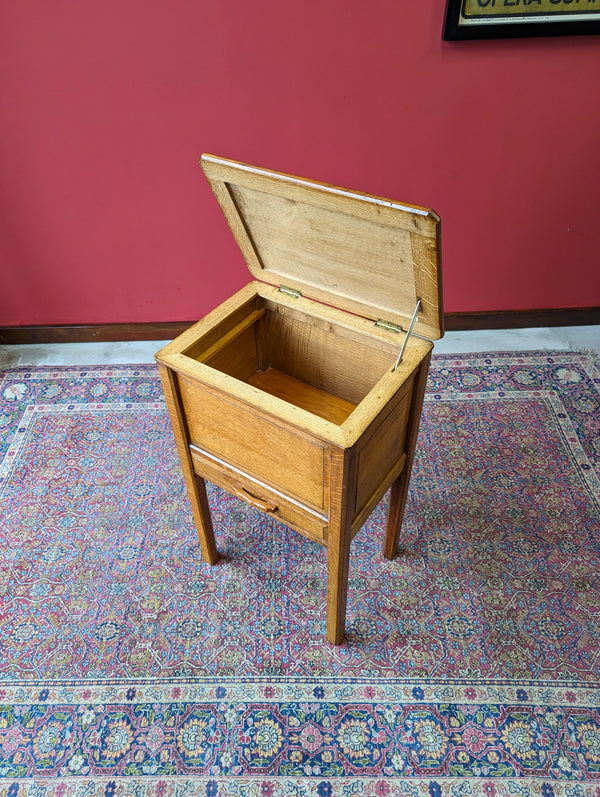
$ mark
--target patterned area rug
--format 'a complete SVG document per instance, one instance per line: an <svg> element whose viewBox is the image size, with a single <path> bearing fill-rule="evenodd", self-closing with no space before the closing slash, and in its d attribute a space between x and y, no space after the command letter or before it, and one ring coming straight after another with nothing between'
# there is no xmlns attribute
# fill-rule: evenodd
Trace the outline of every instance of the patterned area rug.
<svg viewBox="0 0 600 797"><path fill-rule="evenodd" d="M325 641L326 551L214 487L209 494L222 562L212 568L202 562L155 367L17 368L0 378L0 795L102 795L239 797L364 795L422 797L600 797L600 370L585 354L553 352L435 357L432 367L400 551L393 563L381 557L386 499L352 543L346 643L337 649Z"/></svg>

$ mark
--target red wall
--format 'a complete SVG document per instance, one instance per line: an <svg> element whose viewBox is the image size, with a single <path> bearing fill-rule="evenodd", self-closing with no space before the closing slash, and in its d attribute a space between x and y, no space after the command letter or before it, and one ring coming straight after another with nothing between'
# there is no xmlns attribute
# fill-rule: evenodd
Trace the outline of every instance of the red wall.
<svg viewBox="0 0 600 797"><path fill-rule="evenodd" d="M400 2L253 0L103 0L102 4L72 0L2 2L0 22L0 325L17 325L190 320L200 316L248 280L248 274L197 163L202 150L435 208L443 218L445 309L451 312L600 305L598 194L600 171L599 36L455 43L440 41L445 1Z"/></svg>

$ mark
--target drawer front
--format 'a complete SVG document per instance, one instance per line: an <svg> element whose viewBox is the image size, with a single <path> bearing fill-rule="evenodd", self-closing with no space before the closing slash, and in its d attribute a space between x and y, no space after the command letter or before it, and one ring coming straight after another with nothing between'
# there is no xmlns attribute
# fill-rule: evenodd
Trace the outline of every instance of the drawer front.
<svg viewBox="0 0 600 797"><path fill-rule="evenodd" d="M327 446L319 441L296 432L279 424L249 405L243 405L226 396L217 395L190 378L179 376L180 387L191 443L201 449L264 483L312 508L323 510L328 506L329 451Z"/></svg>
<svg viewBox="0 0 600 797"><path fill-rule="evenodd" d="M327 537L327 520L305 507L302 507L245 474L236 471L206 453L191 446L190 450L196 472L202 477L244 500L248 503L307 536L323 544Z"/></svg>

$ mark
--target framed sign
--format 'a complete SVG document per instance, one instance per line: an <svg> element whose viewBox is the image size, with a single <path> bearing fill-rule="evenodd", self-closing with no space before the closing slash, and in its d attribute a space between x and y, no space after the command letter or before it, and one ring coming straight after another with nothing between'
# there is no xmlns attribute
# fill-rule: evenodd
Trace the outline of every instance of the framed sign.
<svg viewBox="0 0 600 797"><path fill-rule="evenodd" d="M600 33L600 0L447 0L446 14L444 22L443 40L454 40L582 34Z"/></svg>

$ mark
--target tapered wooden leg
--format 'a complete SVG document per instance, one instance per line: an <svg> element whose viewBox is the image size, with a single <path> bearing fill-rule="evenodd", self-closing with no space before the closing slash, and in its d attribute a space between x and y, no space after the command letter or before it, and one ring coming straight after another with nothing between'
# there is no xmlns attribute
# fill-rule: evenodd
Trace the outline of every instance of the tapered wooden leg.
<svg viewBox="0 0 600 797"><path fill-rule="evenodd" d="M349 557L350 545L350 529L348 525L344 528L340 527L334 528L330 525L329 530L328 553L327 609L327 640L333 644L338 645L344 641L347 598Z"/></svg>
<svg viewBox="0 0 600 797"><path fill-rule="evenodd" d="M383 553L385 558L392 560L397 552L399 535L403 520L419 429L430 361L430 354L422 362L418 372L415 376L411 405L408 418L405 448L406 456L405 467L393 483L391 489L386 532Z"/></svg>
<svg viewBox="0 0 600 797"><path fill-rule="evenodd" d="M332 449L330 481L330 511L328 537L327 625L327 640L333 644L340 645L344 639L347 598L349 560L351 537L351 525L356 473L353 461L345 449Z"/></svg>
<svg viewBox="0 0 600 797"><path fill-rule="evenodd" d="M204 479L194 473L195 490L190 491L188 486L188 493L197 530L200 544L204 560L209 564L213 565L217 563L219 559L208 501L205 483Z"/></svg>
<svg viewBox="0 0 600 797"><path fill-rule="evenodd" d="M397 550L400 530L401 529L408 490L409 479L407 477L406 467L393 483L391 489L386 531L383 554L385 558L392 560Z"/></svg>
<svg viewBox="0 0 600 797"><path fill-rule="evenodd" d="M189 438L177 382L176 374L168 368L159 363L158 368L169 413L192 511L204 560L211 565L216 564L219 559L209 507L204 479L195 473L189 449Z"/></svg>

